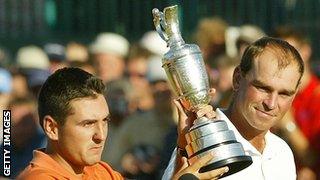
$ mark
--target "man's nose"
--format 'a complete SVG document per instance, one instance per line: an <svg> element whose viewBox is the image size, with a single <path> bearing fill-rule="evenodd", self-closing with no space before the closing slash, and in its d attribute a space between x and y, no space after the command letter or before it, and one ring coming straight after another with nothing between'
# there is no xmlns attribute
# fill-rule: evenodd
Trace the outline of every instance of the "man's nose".
<svg viewBox="0 0 320 180"><path fill-rule="evenodd" d="M98 123L95 129L95 135L94 133L93 140L97 143L99 143L105 140L106 138L106 128L107 128L104 124Z"/></svg>
<svg viewBox="0 0 320 180"><path fill-rule="evenodd" d="M278 99L278 95L275 93L270 93L267 98L263 101L263 104L266 110L272 110L276 108Z"/></svg>

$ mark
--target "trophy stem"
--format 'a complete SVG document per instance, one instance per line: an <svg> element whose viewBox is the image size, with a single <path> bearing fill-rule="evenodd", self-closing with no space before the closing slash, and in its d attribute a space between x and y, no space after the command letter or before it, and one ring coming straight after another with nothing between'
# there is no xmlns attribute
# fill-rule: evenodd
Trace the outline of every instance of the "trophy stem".
<svg viewBox="0 0 320 180"><path fill-rule="evenodd" d="M204 125L213 121L213 120L210 119L206 117L199 117L201 118L196 118L198 119L194 120L193 125L195 128L199 126L200 126Z"/></svg>

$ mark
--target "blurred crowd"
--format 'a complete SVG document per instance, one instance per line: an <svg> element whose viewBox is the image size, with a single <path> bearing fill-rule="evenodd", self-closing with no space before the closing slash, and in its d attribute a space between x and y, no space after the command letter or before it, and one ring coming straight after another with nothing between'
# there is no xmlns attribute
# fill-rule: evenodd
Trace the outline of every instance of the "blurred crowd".
<svg viewBox="0 0 320 180"><path fill-rule="evenodd" d="M110 32L101 33L89 44L84 44L77 42L70 42L66 44L58 44L50 41L42 47L31 45L20 48L15 55L11 55L4 48L0 49L0 103L1 109L10 109L12 113L12 173L14 177L27 166L32 157L32 150L46 146L46 138L38 123L36 98L40 88L48 76L58 69L64 67L78 67L99 77L104 81L107 87L106 97L108 101L112 120L109 125L108 136L102 159L107 162L126 177L134 179L160 179L176 144L177 133L176 128L177 115L171 99L176 96L172 93L162 66L161 58L168 50L166 44L154 30L146 33L136 42L130 42L123 36ZM274 127L273 131L281 136L291 147L294 152L297 167L298 179L320 179L320 140L320 110L320 81L313 71L311 65L312 49L308 38L297 29L287 26L276 28L273 34L267 35L282 38L290 43L298 50L306 64L306 68L298 94L289 113L286 118ZM211 87L216 88L216 94L211 103L215 107L226 108L232 96L232 79L233 71L240 61L241 56L247 45L268 34L255 25L229 26L224 20L216 17L202 19L199 23L193 37L194 41L201 49L209 77ZM5 48L5 43L0 45Z"/></svg>

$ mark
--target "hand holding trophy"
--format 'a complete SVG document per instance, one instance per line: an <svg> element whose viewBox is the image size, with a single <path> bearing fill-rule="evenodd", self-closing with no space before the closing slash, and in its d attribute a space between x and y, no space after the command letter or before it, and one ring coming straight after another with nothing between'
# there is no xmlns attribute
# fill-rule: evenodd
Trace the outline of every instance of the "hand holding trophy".
<svg viewBox="0 0 320 180"><path fill-rule="evenodd" d="M184 108L188 111L195 111L204 106L209 104L210 100L209 90L210 90L208 78L201 52L198 46L194 44L186 44L182 38L179 28L178 15L178 6L165 7L163 13L157 9L153 9L154 25L161 38L165 41L170 49L163 57L162 62L162 66L165 70L170 84L174 93L179 99ZM192 126L188 131L185 136L187 142L186 149L189 163L192 164L198 159L209 153L214 154L214 158L206 165L201 168L199 172L205 172L225 166L229 166L229 172L223 175L224 177L237 172L249 166L252 162L251 157L246 155L242 146L236 139L233 131L229 130L226 121L217 119L213 120L206 117L200 117L195 120Z"/></svg>

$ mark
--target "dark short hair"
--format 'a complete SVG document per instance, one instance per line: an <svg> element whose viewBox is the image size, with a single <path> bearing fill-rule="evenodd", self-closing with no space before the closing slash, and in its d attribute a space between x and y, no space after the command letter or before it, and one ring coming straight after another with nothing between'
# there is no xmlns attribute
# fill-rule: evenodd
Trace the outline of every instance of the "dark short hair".
<svg viewBox="0 0 320 180"><path fill-rule="evenodd" d="M304 64L302 59L300 55L296 49L288 43L285 41L277 38L267 37L263 37L247 47L241 59L240 66L241 71L243 74L247 74L247 72L251 70L253 63L254 59L260 55L268 48L269 48L275 51L280 58L278 58L278 65L279 69L284 68L290 64L295 63L297 64L299 73L300 73L300 77L297 85L299 84L304 71Z"/></svg>
<svg viewBox="0 0 320 180"><path fill-rule="evenodd" d="M41 88L38 99L38 110L40 125L43 126L43 120L46 115L49 115L55 119L59 124L63 125L66 117L71 113L72 107L70 106L70 102L75 99L89 97L96 98L98 94L103 94L105 90L105 87L101 79L100 79L85 71L78 68L63 68L58 70L50 76L48 78L45 82Z"/></svg>

